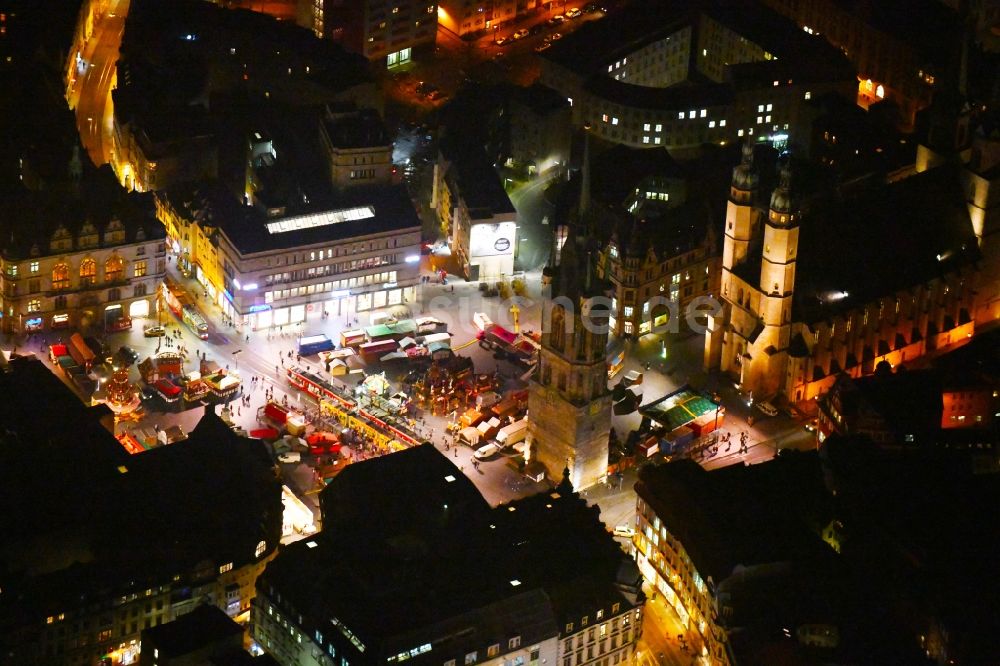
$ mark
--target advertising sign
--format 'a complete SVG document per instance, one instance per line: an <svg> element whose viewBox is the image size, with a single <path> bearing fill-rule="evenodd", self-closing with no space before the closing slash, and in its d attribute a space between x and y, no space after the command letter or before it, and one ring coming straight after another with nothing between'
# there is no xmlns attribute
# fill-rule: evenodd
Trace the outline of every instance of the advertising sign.
<svg viewBox="0 0 1000 666"><path fill-rule="evenodd" d="M511 221L494 224L479 224L472 226L470 233L470 258L489 256L512 256L514 252L514 247L516 231L516 224Z"/></svg>

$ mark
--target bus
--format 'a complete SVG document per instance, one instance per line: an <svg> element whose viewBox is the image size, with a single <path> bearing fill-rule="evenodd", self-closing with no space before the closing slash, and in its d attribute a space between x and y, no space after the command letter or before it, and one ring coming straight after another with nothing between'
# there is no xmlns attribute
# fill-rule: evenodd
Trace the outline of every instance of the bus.
<svg viewBox="0 0 1000 666"><path fill-rule="evenodd" d="M172 312L180 319L202 340L208 340L208 325L202 314L198 310L189 294L184 288L169 277L164 277L163 292L165 301Z"/></svg>
<svg viewBox="0 0 1000 666"><path fill-rule="evenodd" d="M334 342L327 336L323 334L318 334L314 335L304 336L298 339L298 353L302 356L309 356L323 352L332 351L335 347Z"/></svg>

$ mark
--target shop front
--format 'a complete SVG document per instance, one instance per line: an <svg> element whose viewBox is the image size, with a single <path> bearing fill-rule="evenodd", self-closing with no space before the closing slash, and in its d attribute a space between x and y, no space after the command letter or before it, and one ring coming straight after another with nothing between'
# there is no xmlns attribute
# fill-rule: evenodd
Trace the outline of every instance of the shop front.
<svg viewBox="0 0 1000 666"><path fill-rule="evenodd" d="M130 329L133 321L125 314L122 304L118 303L107 306L104 311L103 318L105 331L118 331Z"/></svg>
<svg viewBox="0 0 1000 666"><path fill-rule="evenodd" d="M52 316L50 326L53 329L57 329L68 328L70 325L70 317L68 313L61 313Z"/></svg>
<svg viewBox="0 0 1000 666"><path fill-rule="evenodd" d="M148 299L143 298L133 301L129 306L128 316L132 318L147 318L150 314L150 304Z"/></svg>

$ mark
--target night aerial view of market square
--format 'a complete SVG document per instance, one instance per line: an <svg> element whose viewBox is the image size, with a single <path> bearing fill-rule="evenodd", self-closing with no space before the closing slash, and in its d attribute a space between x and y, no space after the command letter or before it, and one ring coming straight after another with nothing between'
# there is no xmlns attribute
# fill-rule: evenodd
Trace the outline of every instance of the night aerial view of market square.
<svg viewBox="0 0 1000 666"><path fill-rule="evenodd" d="M0 666L686 666L997 666L1000 661L1000 312L1000 2L993 0L121 0L0 0Z"/></svg>

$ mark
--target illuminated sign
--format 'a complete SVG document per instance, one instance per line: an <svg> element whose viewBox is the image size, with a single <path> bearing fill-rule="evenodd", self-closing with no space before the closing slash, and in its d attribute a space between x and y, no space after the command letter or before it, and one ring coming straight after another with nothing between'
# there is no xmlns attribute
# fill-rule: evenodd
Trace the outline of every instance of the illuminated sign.
<svg viewBox="0 0 1000 666"><path fill-rule="evenodd" d="M513 254L516 229L516 224L512 221L495 224L479 224L472 226L470 233L470 259L487 256L507 256Z"/></svg>
<svg viewBox="0 0 1000 666"><path fill-rule="evenodd" d="M253 305L248 309L249 313L254 313L267 311L271 309L271 306L267 304L256 304L258 305Z"/></svg>
<svg viewBox="0 0 1000 666"><path fill-rule="evenodd" d="M336 210L300 216L286 218L279 221L267 223L266 228L270 234L275 234L321 227L345 222L371 218L375 216L373 206L364 206L355 208Z"/></svg>

